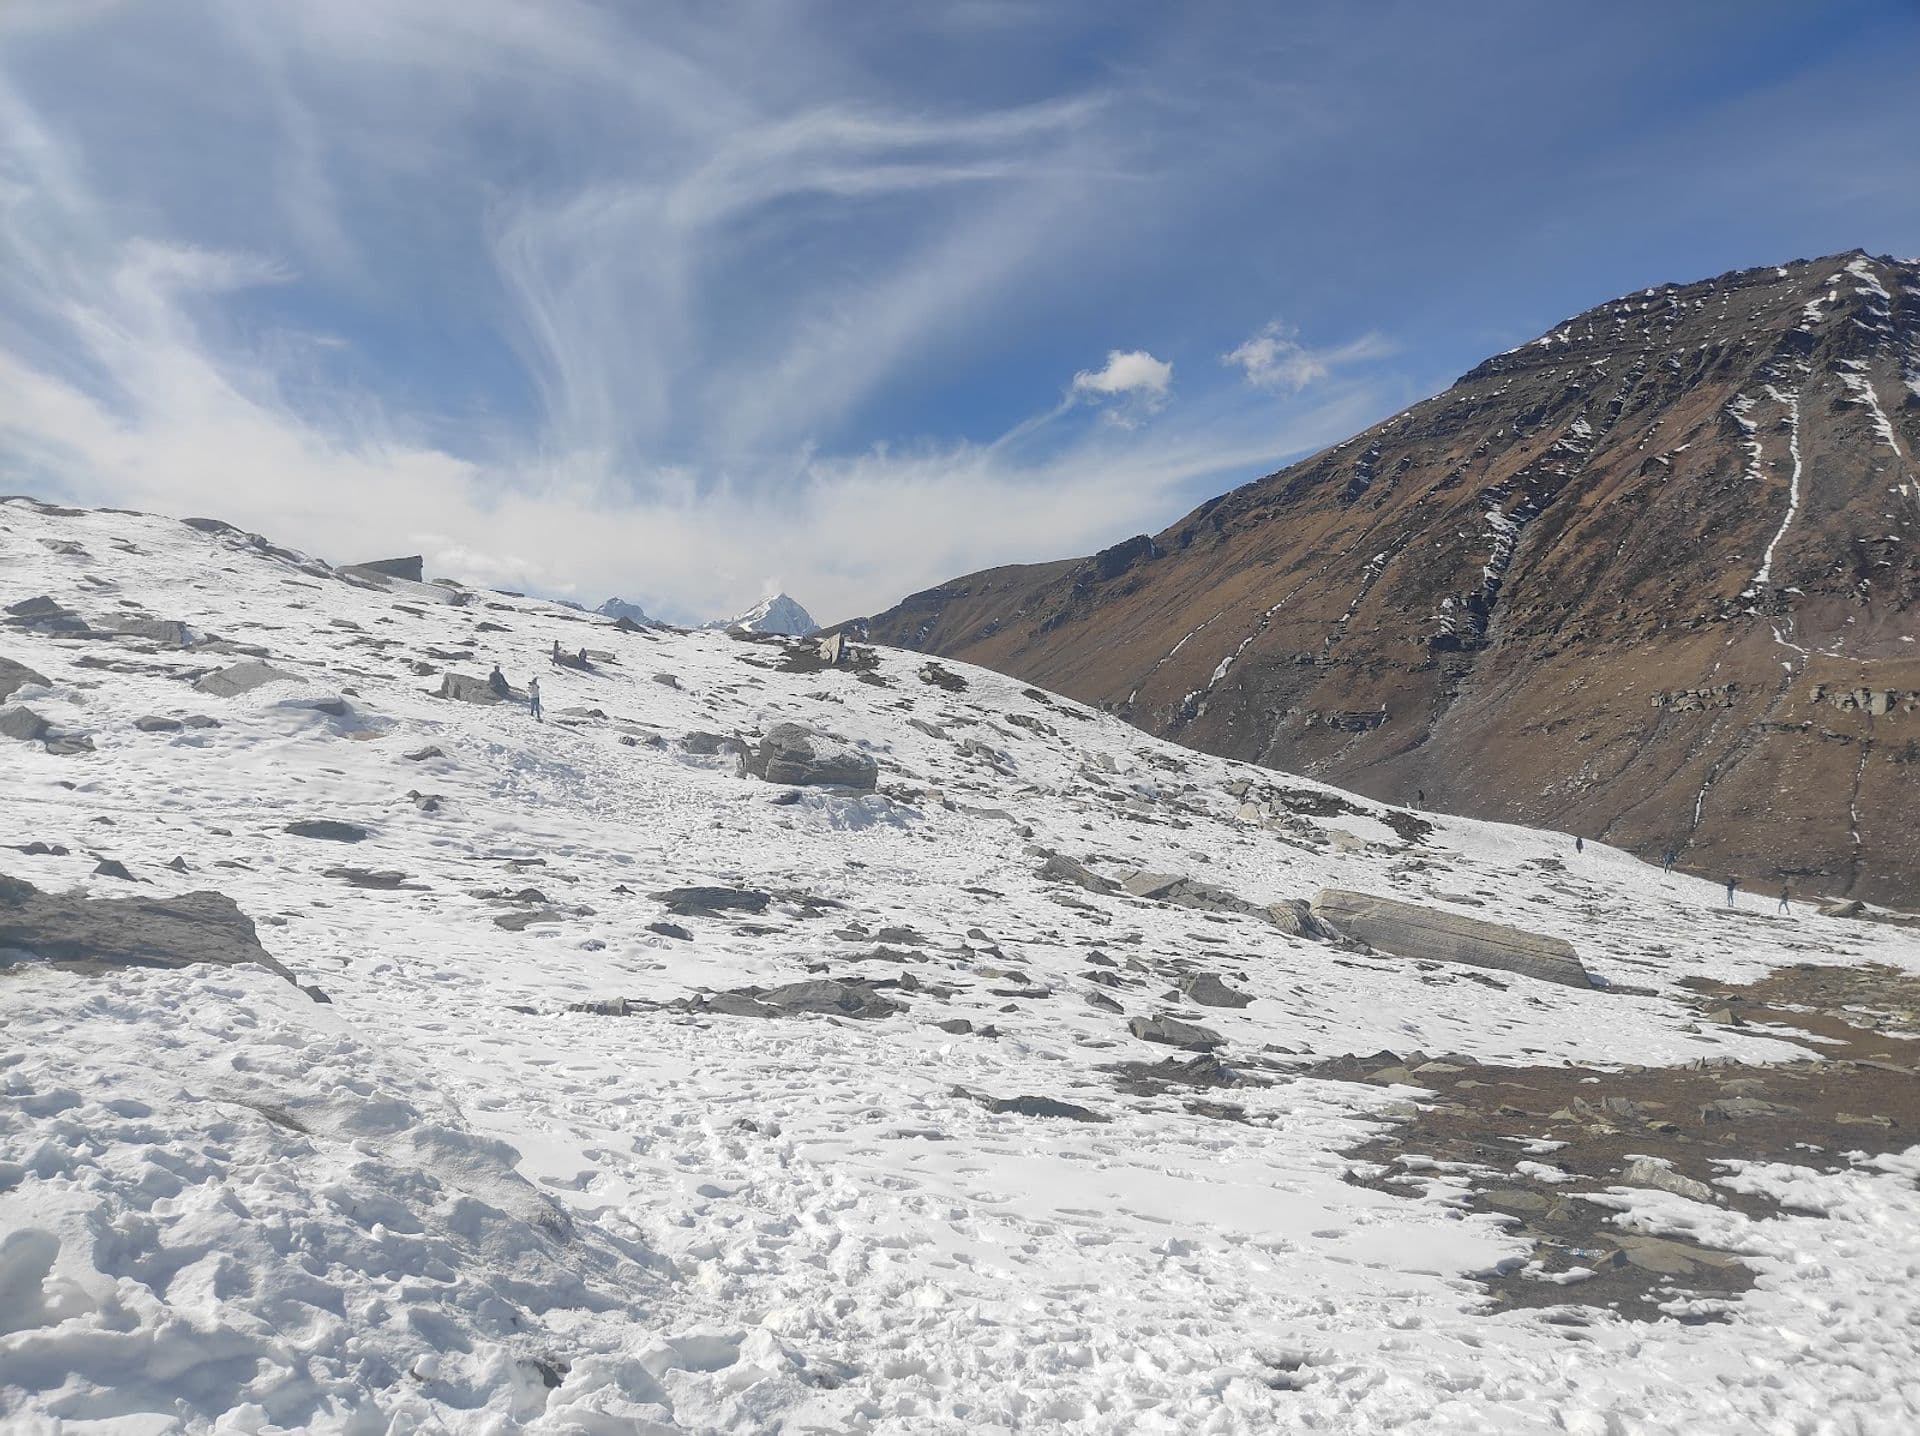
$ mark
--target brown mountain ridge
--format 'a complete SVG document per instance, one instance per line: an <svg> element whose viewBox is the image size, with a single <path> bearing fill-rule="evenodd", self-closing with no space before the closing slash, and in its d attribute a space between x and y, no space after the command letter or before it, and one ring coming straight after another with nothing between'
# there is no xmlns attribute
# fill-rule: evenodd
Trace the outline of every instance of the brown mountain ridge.
<svg viewBox="0 0 1920 1436"><path fill-rule="evenodd" d="M1567 830L1657 857L1671 844L1689 868L1902 904L1920 895L1920 651L1914 538L1920 513L1920 263L1854 253L1645 290L1588 311L1467 373L1452 387L1338 445L1207 502L1158 535L1139 535L1087 558L992 569L954 580L848 626L876 641L975 661L1103 706L1154 733L1203 749L1337 782L1379 798Z"/></svg>

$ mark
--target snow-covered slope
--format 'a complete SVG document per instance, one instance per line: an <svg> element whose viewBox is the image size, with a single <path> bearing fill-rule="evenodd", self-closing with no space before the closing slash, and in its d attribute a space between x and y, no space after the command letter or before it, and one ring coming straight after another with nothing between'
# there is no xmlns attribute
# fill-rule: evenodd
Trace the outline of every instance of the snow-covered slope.
<svg viewBox="0 0 1920 1436"><path fill-rule="evenodd" d="M618 597L612 597L597 606L594 612L603 616L614 619L625 618L635 623L649 624L653 622L640 605L628 602Z"/></svg>
<svg viewBox="0 0 1920 1436"><path fill-rule="evenodd" d="M754 633L806 636L816 631L818 625L805 608L784 592L763 600L743 613L727 620L714 622L706 627L719 630L739 630Z"/></svg>
<svg viewBox="0 0 1920 1436"><path fill-rule="evenodd" d="M1816 917L1724 919L1717 890L1554 835L1434 815L1431 833L1364 799L1280 826L1243 820L1230 784L1273 774L1185 751L988 671L883 649L862 669L821 669L801 647L716 633L631 633L552 604L421 584L366 585L230 529L0 503L0 605L47 594L94 630L0 627L0 654L38 673L11 696L92 751L0 739L0 876L105 898L218 889L257 920L265 947L328 1004L258 966L65 972L22 961L0 975L0 1426L26 1431L1063 1432L1913 1430L1920 1303L1920 1164L1895 1154L1833 1173L1748 1167L1741 1180L1827 1218L1769 1218L1622 1187L1620 1224L1737 1247L1759 1281L1709 1327L1491 1308L1473 1275L1521 1266L1529 1248L1436 1170L1418 1200L1351 1184L1349 1151L1428 1094L1313 1075L1315 1059L1380 1050L1611 1065L1798 1052L1762 1028L1703 1027L1675 984L1688 975L1747 980L1790 961L1920 967L1913 933ZM1136 867L1198 876L1259 905L1339 887L1400 896L1571 940L1596 974L1642 997L1369 957L1284 933L1256 913L1204 912L1046 880L1038 869L1055 852L1109 878ZM727 743L790 720L832 731L878 759L878 792L792 790L739 776ZM1169 1012L1217 1031L1222 1060L1262 1082L1233 1088L1233 1112L1114 1070L1189 1055L1133 1036L1128 1021ZM868 978L884 1016L733 1016L688 998L815 977ZM548 718L434 697L445 672L481 677L496 660L516 687L541 677ZM652 894L695 884L767 895L762 911L688 916ZM250 646L291 677L224 699L191 682L244 656ZM1246 1007L1195 1007L1167 987L1203 970L1252 995ZM193 647L102 631L135 615L185 622ZM349 844L287 831L322 818L367 831ZM586 671L550 665L553 643L601 654ZM147 732L135 719L198 716L218 724Z"/></svg>

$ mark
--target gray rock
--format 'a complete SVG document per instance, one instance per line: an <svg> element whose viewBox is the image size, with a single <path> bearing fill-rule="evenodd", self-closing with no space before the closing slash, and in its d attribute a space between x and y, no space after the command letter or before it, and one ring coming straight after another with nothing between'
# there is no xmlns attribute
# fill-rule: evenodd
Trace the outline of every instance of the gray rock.
<svg viewBox="0 0 1920 1436"><path fill-rule="evenodd" d="M1199 973L1183 977L1178 984L1180 993L1192 1001L1201 1005L1228 1008L1244 1008L1254 1000L1251 996L1228 987L1218 975L1210 973Z"/></svg>
<svg viewBox="0 0 1920 1436"><path fill-rule="evenodd" d="M42 741L52 729L48 721L24 706L13 706L0 711L0 736L27 742Z"/></svg>
<svg viewBox="0 0 1920 1436"><path fill-rule="evenodd" d="M493 920L496 926L508 931L519 932L536 923L556 923L562 920L562 914L552 909L537 909L524 912L512 913L496 916Z"/></svg>
<svg viewBox="0 0 1920 1436"><path fill-rule="evenodd" d="M11 659L0 657L0 702L5 702L18 689L31 685L48 686L51 681L36 671Z"/></svg>
<svg viewBox="0 0 1920 1436"><path fill-rule="evenodd" d="M863 1018L882 1018L900 1011L900 1005L879 994L869 983L831 979L811 979L782 986L757 994L757 1000L763 1006L783 1014L824 1013Z"/></svg>
<svg viewBox="0 0 1920 1436"><path fill-rule="evenodd" d="M409 887L416 890L424 888L424 884L408 883L408 874L394 870L373 870L356 867L333 867L325 870L324 875L340 879L352 887L363 889L389 891Z"/></svg>
<svg viewBox="0 0 1920 1436"><path fill-rule="evenodd" d="M1646 1157L1638 1157L1628 1162L1623 1172L1622 1181L1628 1185L1651 1188L1668 1192L1694 1201L1709 1202L1714 1200L1714 1193L1708 1185L1673 1171L1661 1161Z"/></svg>
<svg viewBox="0 0 1920 1436"><path fill-rule="evenodd" d="M692 935L687 929L676 924L663 921L658 921L647 925L647 930L653 933L678 940L691 941Z"/></svg>
<svg viewBox="0 0 1920 1436"><path fill-rule="evenodd" d="M436 746L428 746L401 755L406 761L419 762L435 758L443 758L445 755L441 749Z"/></svg>
<svg viewBox="0 0 1920 1436"><path fill-rule="evenodd" d="M1129 1030L1136 1038L1195 1051L1207 1051L1222 1044L1225 1039L1209 1029L1195 1024L1186 1023L1165 1014L1157 1014L1151 1018L1135 1017L1128 1024Z"/></svg>
<svg viewBox="0 0 1920 1436"><path fill-rule="evenodd" d="M771 899L769 894L756 890L716 886L699 886L695 885L659 891L649 895L655 900L666 904L674 916L699 916L731 911L740 911L757 914L765 910Z"/></svg>
<svg viewBox="0 0 1920 1436"><path fill-rule="evenodd" d="M736 737L695 730L683 735L679 741L682 748L689 753L699 756L712 756L726 751L745 755L749 751L749 744Z"/></svg>
<svg viewBox="0 0 1920 1436"><path fill-rule="evenodd" d="M181 731L182 726L180 720L169 717L154 715L148 715L134 720L134 727L140 731L152 733L165 733Z"/></svg>
<svg viewBox="0 0 1920 1436"><path fill-rule="evenodd" d="M334 820L302 820L287 824L284 830L289 834L311 839L349 843L357 843L369 837L369 830L355 824Z"/></svg>
<svg viewBox="0 0 1920 1436"><path fill-rule="evenodd" d="M292 982L292 974L260 947L253 922L225 895L207 890L170 897L103 899L41 893L26 882L0 876L0 964L22 961L15 953L66 970L96 973L120 966L178 968L201 962L224 966L255 963Z"/></svg>
<svg viewBox="0 0 1920 1436"><path fill-rule="evenodd" d="M297 681L296 675L278 669L263 661L249 660L205 675L194 685L199 691L221 697L234 697L270 683L282 681Z"/></svg>
<svg viewBox="0 0 1920 1436"><path fill-rule="evenodd" d="M836 786L870 792L877 784L878 766L874 758L844 740L796 723L785 722L774 725L742 762L743 771L769 782L795 786Z"/></svg>
<svg viewBox="0 0 1920 1436"><path fill-rule="evenodd" d="M1326 940L1332 936L1330 930L1314 916L1310 905L1302 899L1289 899L1268 905L1265 911L1269 920L1278 930L1289 935L1314 940Z"/></svg>
<svg viewBox="0 0 1920 1436"><path fill-rule="evenodd" d="M136 881L131 872L119 860L101 859L90 875L107 877L129 882Z"/></svg>
<svg viewBox="0 0 1920 1436"><path fill-rule="evenodd" d="M371 561L347 566L343 571L363 576L379 578L397 578L416 583L423 582L424 567L422 554L396 558Z"/></svg>
<svg viewBox="0 0 1920 1436"><path fill-rule="evenodd" d="M481 705L497 704L504 699L490 688L486 679L451 673L446 673L436 696L441 698Z"/></svg>
<svg viewBox="0 0 1920 1436"><path fill-rule="evenodd" d="M1108 1118L1084 1106L1042 1096L1026 1095L1009 1098L997 1098L956 1088L955 1095L966 1097L995 1114L1012 1114L1031 1117L1059 1118L1087 1123L1105 1123Z"/></svg>
<svg viewBox="0 0 1920 1436"><path fill-rule="evenodd" d="M1324 889L1313 902L1312 915L1339 933L1383 952L1412 959L1453 963L1504 971L1568 986L1589 988L1594 985L1573 947L1566 941L1423 906L1367 894Z"/></svg>
<svg viewBox="0 0 1920 1436"><path fill-rule="evenodd" d="M1046 859L1038 870L1039 877L1050 880L1069 883L1093 893L1107 895L1120 891L1120 884L1093 872L1080 863L1063 855L1056 854Z"/></svg>
<svg viewBox="0 0 1920 1436"><path fill-rule="evenodd" d="M91 632L87 624L75 613L51 598L43 595L17 602L5 608L10 622L15 626L51 634L61 633L84 636Z"/></svg>
<svg viewBox="0 0 1920 1436"><path fill-rule="evenodd" d="M109 630L113 635L140 638L168 647L185 648L191 645L191 635L186 625L180 621L143 618L121 619Z"/></svg>

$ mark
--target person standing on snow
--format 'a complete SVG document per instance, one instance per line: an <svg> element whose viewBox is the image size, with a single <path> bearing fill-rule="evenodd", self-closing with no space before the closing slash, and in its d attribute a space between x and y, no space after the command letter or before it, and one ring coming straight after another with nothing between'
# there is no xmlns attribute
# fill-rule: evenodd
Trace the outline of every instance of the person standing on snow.
<svg viewBox="0 0 1920 1436"><path fill-rule="evenodd" d="M1728 876L1725 880L1727 899L1727 906L1731 909L1735 904L1735 892L1738 884L1736 877Z"/></svg>
<svg viewBox="0 0 1920 1436"><path fill-rule="evenodd" d="M1584 844L1583 837L1576 835L1576 841L1575 846L1577 854L1584 852Z"/></svg>
<svg viewBox="0 0 1920 1436"><path fill-rule="evenodd" d="M1677 850L1670 844L1663 855L1663 874L1670 874L1677 860Z"/></svg>
<svg viewBox="0 0 1920 1436"><path fill-rule="evenodd" d="M528 684L528 691L531 715L535 721L543 721L539 678L531 677Z"/></svg>
<svg viewBox="0 0 1920 1436"><path fill-rule="evenodd" d="M1778 904L1778 912L1790 914L1791 910L1790 903L1790 885L1783 881Z"/></svg>

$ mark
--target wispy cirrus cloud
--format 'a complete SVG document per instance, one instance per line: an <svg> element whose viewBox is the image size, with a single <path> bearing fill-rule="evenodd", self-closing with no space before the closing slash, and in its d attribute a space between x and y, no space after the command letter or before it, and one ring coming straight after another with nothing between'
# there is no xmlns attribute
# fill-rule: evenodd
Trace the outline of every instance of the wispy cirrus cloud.
<svg viewBox="0 0 1920 1436"><path fill-rule="evenodd" d="M1666 46L1593 35L1569 52L1558 18L1401 17L1360 44L1338 4L1217 15L989 4L933 11L735 4L625 8L575 0L333 0L323 5L16 0L0 13L0 472L9 487L232 519L333 558L414 547L465 576L592 599L612 590L684 619L743 609L773 572L826 618L872 609L961 569L1093 549L1384 413L1492 350L1625 287L1818 249L1807 225L1870 198L1887 225L1915 209L1912 187L1830 188L1792 214L1768 203L1780 143L1833 148L1835 88L1865 96L1881 133L1917 118L1909 86L1861 87L1817 70L1774 84L1746 52L1767 38L1660 11ZM1591 159L1646 53L1679 53L1694 30L1714 36L1686 114ZM1736 255L1700 257L1697 185L1665 156L1734 129L1744 138L1714 170L1712 214L1779 228ZM1550 290L1524 262L1568 215L1584 216L1585 270L1556 242L1573 278ZM1617 277L1624 239L1641 246L1671 209L1685 262ZM1551 124L1487 129L1534 93L1536 58L1551 57ZM1437 164L1434 135L1486 133L1485 165ZM1440 80L1479 64L1516 94ZM1300 325L1247 332L1248 316L1275 313ZM1425 307L1407 293L1470 294Z"/></svg>

